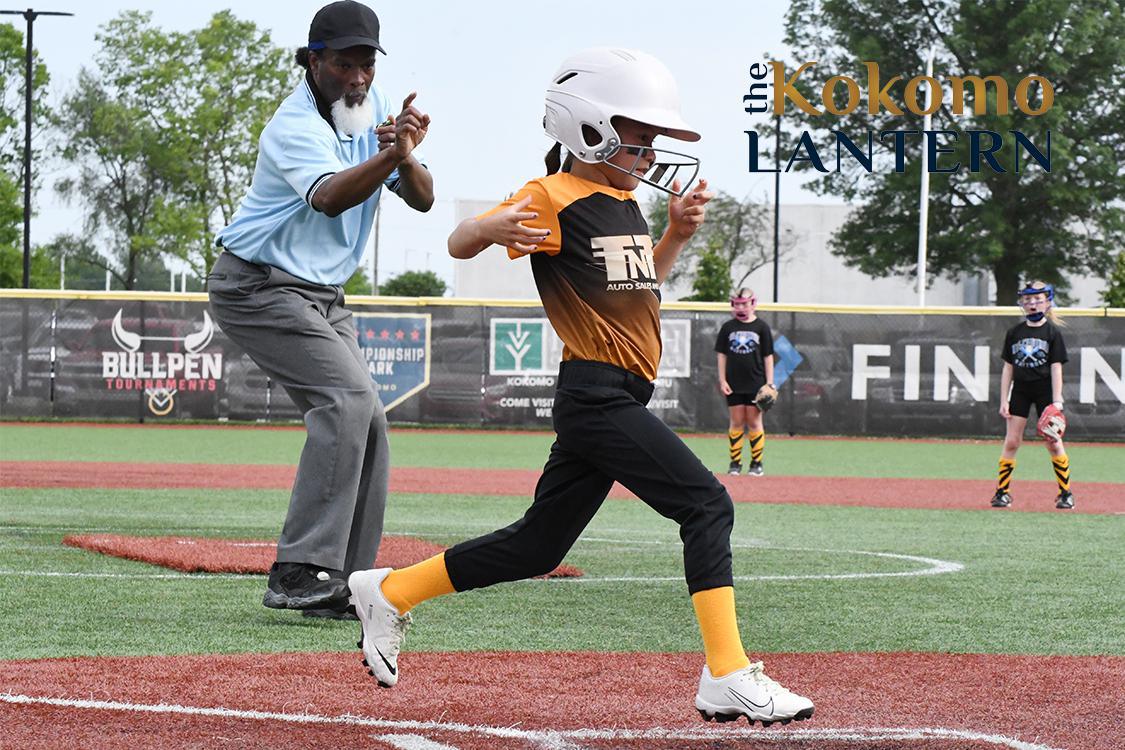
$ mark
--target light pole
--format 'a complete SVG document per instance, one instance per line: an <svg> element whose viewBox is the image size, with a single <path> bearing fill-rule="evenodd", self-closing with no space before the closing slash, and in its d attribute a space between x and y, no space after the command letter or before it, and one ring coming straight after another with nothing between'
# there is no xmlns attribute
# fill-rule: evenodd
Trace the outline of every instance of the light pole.
<svg viewBox="0 0 1125 750"><path fill-rule="evenodd" d="M23 288L30 288L30 227L31 205L31 150L33 83L33 22L40 16L71 16L75 14L66 12L38 11L30 8L23 11L11 10L0 10L0 14L23 16L27 22L25 70L25 138L23 160L24 184L24 208L23 217L24 221L23 242L23 273L22 284Z"/></svg>
<svg viewBox="0 0 1125 750"><path fill-rule="evenodd" d="M777 303L779 299L779 221L780 199L780 174L781 118L778 114L775 118L775 191L774 214L773 261L773 302Z"/></svg>

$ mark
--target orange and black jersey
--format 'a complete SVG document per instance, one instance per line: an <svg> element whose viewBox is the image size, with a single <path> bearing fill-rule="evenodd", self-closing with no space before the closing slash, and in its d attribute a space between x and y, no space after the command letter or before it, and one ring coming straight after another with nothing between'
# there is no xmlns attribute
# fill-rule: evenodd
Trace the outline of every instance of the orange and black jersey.
<svg viewBox="0 0 1125 750"><path fill-rule="evenodd" d="M533 199L525 211L537 212L538 218L524 224L550 229L550 234L531 256L534 277L547 316L564 344L563 359L605 362L629 370L650 381L655 380L661 353L659 308L660 296L652 242L645 218L632 193L585 180L564 172L530 181L508 200L477 218L484 218L529 196ZM509 256L516 259L522 255L509 247Z"/></svg>

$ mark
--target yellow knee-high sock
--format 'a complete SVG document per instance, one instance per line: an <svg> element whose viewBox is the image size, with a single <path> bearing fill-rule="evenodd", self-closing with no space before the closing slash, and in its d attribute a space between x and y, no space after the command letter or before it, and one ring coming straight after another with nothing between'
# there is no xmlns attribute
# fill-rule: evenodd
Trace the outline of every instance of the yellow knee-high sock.
<svg viewBox="0 0 1125 750"><path fill-rule="evenodd" d="M763 454L765 441L765 435L764 431L748 433L748 437L751 453L752 461L760 462Z"/></svg>
<svg viewBox="0 0 1125 750"><path fill-rule="evenodd" d="M740 429L739 430L729 429L728 432L730 459L731 463L741 463L743 440L744 431Z"/></svg>
<svg viewBox="0 0 1125 750"><path fill-rule="evenodd" d="M998 484L997 489L1005 493L1009 491L1012 474L1016 465L1015 459L1009 459L999 458L998 479Z"/></svg>
<svg viewBox="0 0 1125 750"><path fill-rule="evenodd" d="M714 677L721 677L748 666L749 662L742 645L737 625L733 587L728 586L700 591L692 595L692 601L700 628L708 667Z"/></svg>
<svg viewBox="0 0 1125 750"><path fill-rule="evenodd" d="M1056 478L1060 491L1069 491L1070 481L1070 468L1068 455L1064 453L1063 455L1051 457Z"/></svg>
<svg viewBox="0 0 1125 750"><path fill-rule="evenodd" d="M381 585L383 596L396 608L401 616L425 600L456 591L448 575L443 552L415 565L392 571L383 581Z"/></svg>

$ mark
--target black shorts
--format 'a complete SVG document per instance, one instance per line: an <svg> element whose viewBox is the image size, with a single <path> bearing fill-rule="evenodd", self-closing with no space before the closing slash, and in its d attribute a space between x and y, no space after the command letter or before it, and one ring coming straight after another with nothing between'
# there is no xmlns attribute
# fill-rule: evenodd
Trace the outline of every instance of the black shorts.
<svg viewBox="0 0 1125 750"><path fill-rule="evenodd" d="M1011 415L1029 419L1031 405L1035 404L1037 416L1042 414L1044 409L1052 403L1052 389L1050 381L1045 380L1031 383L1014 383L1009 398L1009 410Z"/></svg>
<svg viewBox="0 0 1125 750"><path fill-rule="evenodd" d="M729 408L730 407L741 405L753 405L756 396L759 389L765 385L765 380L750 384L750 386L745 388L741 387L725 397Z"/></svg>

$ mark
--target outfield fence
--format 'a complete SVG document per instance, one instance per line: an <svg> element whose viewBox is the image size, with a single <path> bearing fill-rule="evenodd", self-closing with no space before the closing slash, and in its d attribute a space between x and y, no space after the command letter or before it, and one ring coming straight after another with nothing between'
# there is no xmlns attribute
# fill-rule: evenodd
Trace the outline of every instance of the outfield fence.
<svg viewBox="0 0 1125 750"><path fill-rule="evenodd" d="M301 416L281 387L263 374L213 323L203 294L2 290L0 294L0 419L47 418L157 420L294 420ZM999 347L1006 329L1019 320L1017 308L909 308L761 304L759 314L774 329L780 402L768 418L769 429L797 434L891 435L956 437L1001 435ZM549 428L553 389L562 347L537 303L523 302L358 297L351 299L361 349L393 422ZM1075 439L1125 440L1125 309L1063 310L1069 359L1064 371L1069 435ZM728 415L716 382L715 335L730 314L726 304L666 303L662 311L663 358L651 409L676 429L724 431Z"/></svg>

